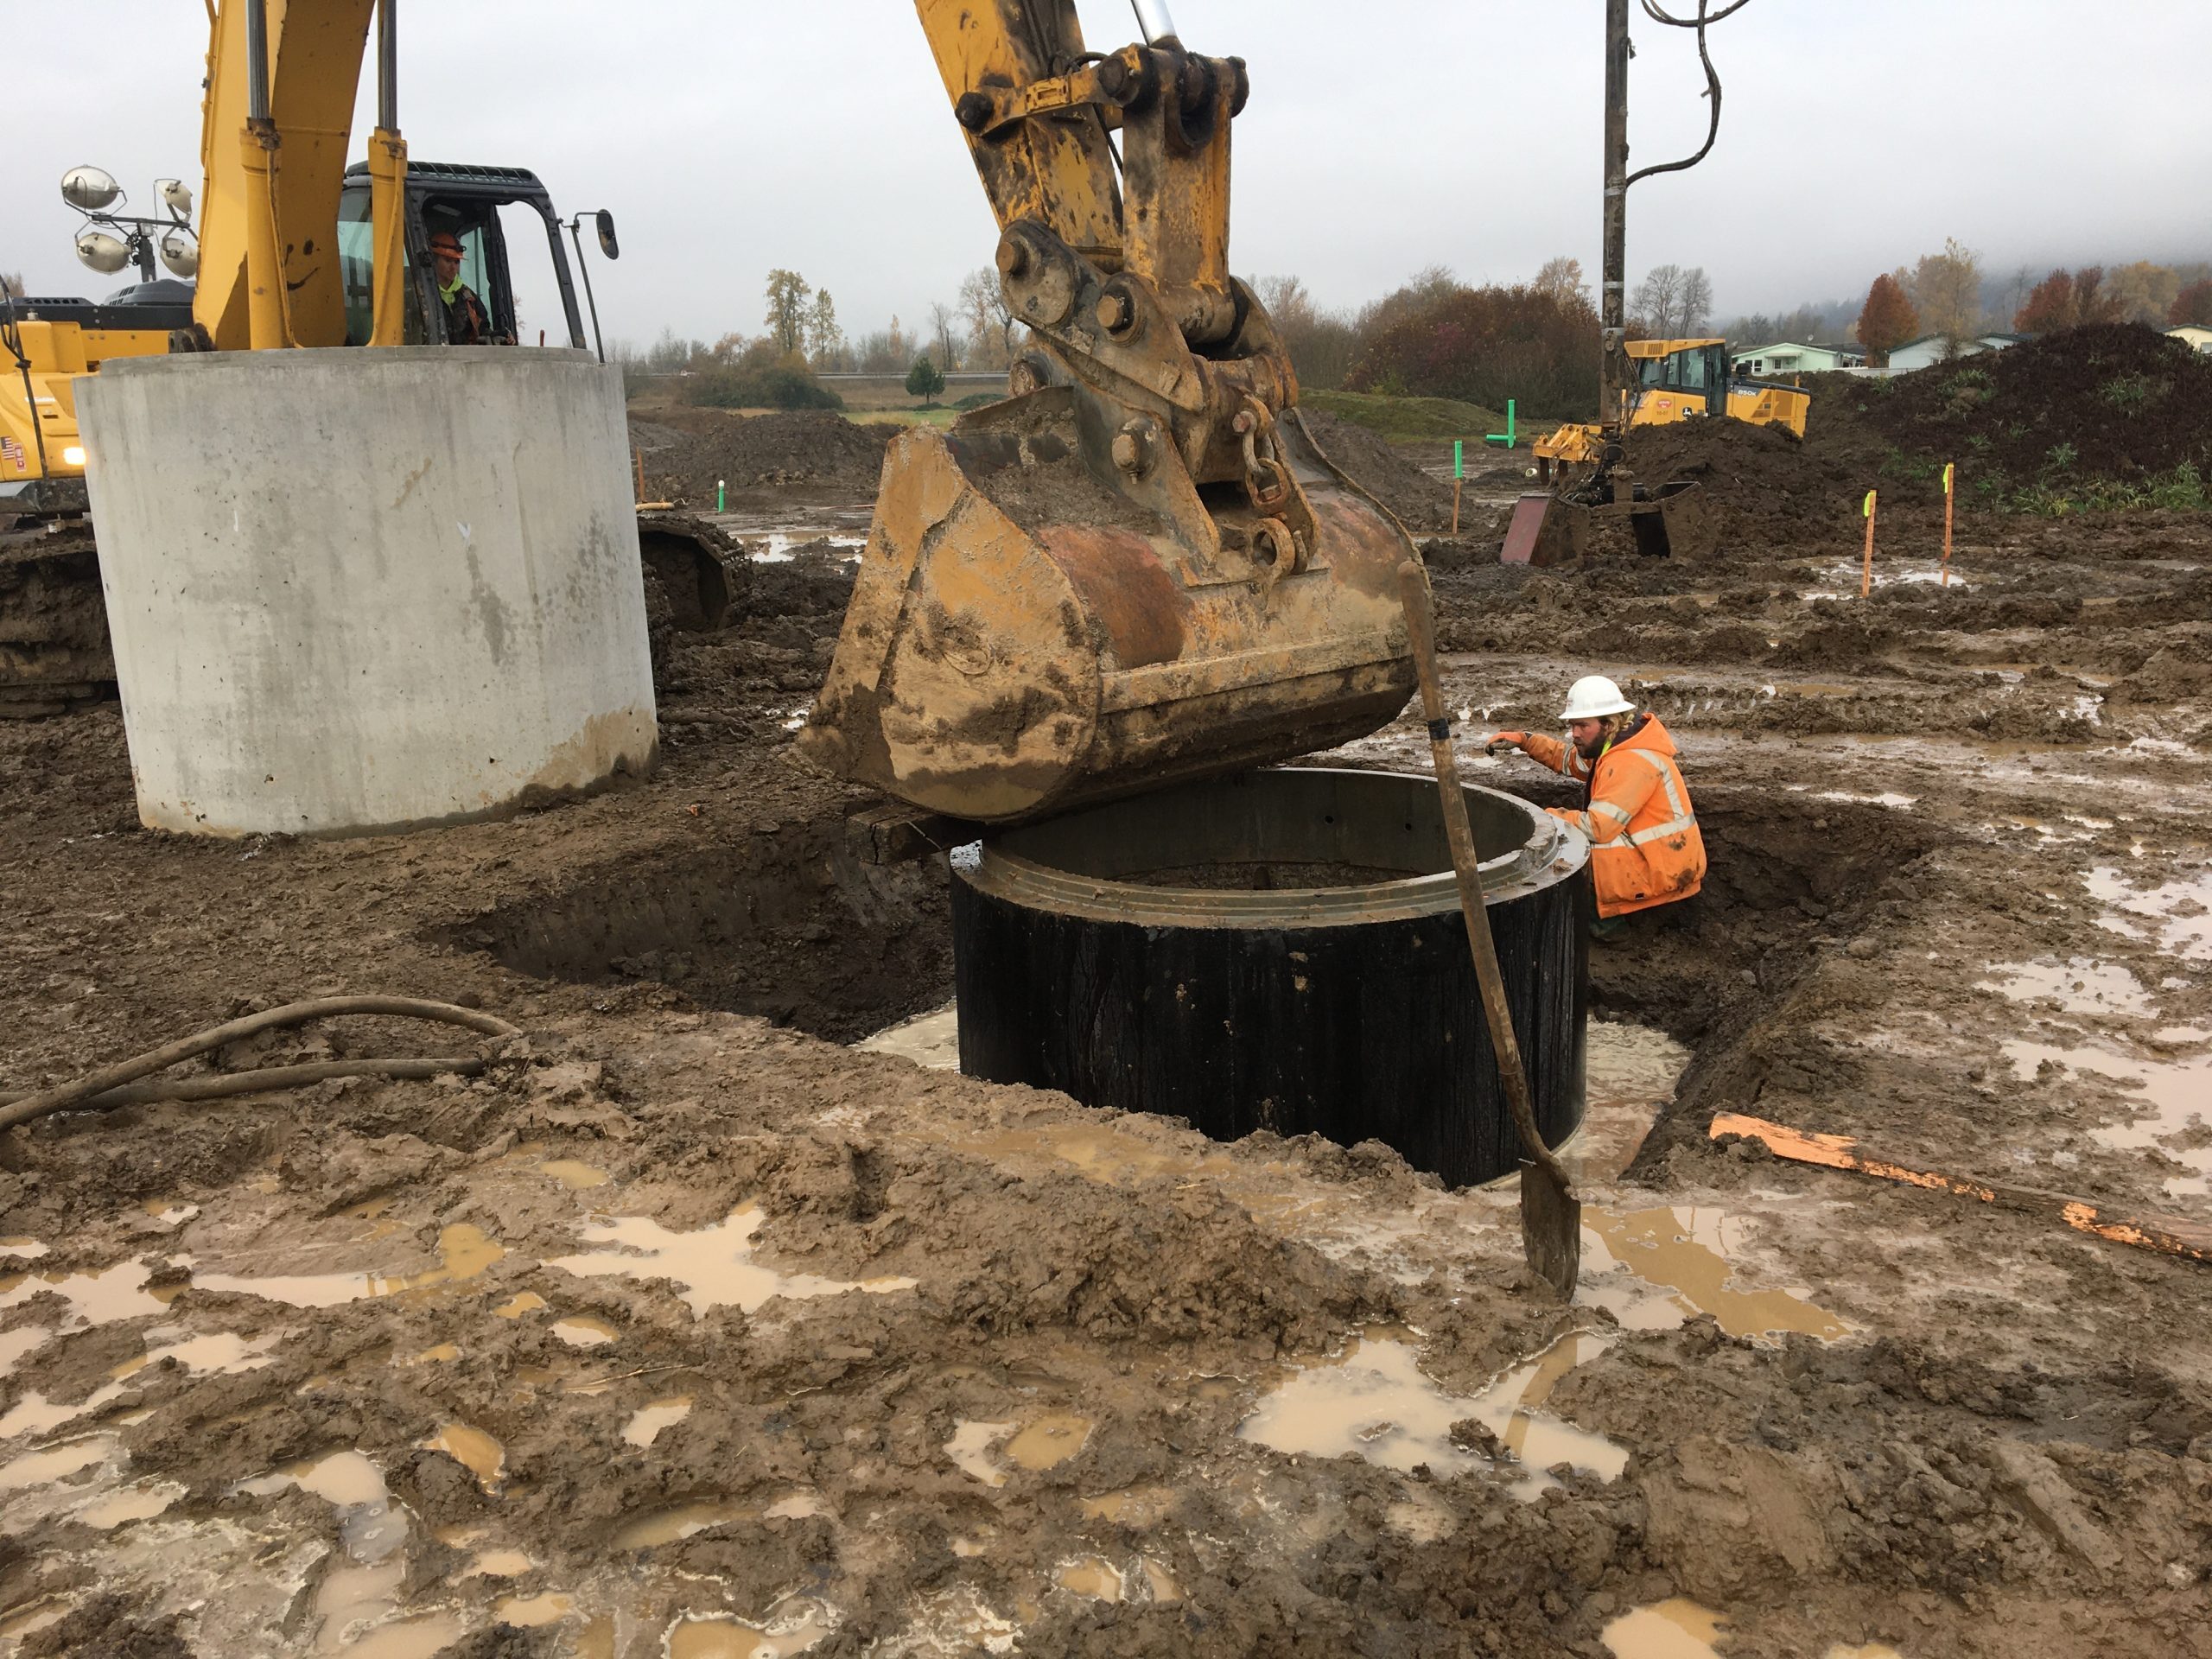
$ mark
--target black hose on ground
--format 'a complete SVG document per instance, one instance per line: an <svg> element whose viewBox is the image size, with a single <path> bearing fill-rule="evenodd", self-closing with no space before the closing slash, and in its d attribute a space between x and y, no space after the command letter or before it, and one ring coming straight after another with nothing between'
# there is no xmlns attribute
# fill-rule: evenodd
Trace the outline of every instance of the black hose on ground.
<svg viewBox="0 0 2212 1659"><path fill-rule="evenodd" d="M291 1086L333 1077L372 1075L421 1077L454 1071L474 1074L488 1063L480 1058L442 1058L327 1062L124 1088L149 1074L266 1030L298 1025L316 1019L351 1014L397 1016L457 1025L494 1037L520 1036L518 1028L495 1016L441 1001L399 996L361 995L319 998L291 1003L207 1028L86 1075L68 1084L19 1096L0 1108L0 1131L72 1107L95 1109L158 1100L209 1098Z"/></svg>

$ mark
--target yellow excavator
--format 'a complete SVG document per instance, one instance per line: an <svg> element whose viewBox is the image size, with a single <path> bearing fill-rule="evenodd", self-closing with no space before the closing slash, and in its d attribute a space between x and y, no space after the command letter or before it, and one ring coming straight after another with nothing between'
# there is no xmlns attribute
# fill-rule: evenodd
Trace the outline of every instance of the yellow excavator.
<svg viewBox="0 0 2212 1659"><path fill-rule="evenodd" d="M71 168L62 194L86 219L79 254L94 270L113 273L135 260L143 281L106 302L32 297L0 300L0 715L45 713L111 693L113 679L76 420L74 382L112 357L185 351L454 343L427 250L431 235L451 232L463 249L459 275L484 307L492 342L521 339L502 207L519 207L544 230L562 315L550 344L588 349L574 279L580 275L597 330L580 228L589 223L606 257L620 256L611 214L576 215L564 226L577 258L572 272L552 199L535 175L522 168L411 162L397 127L396 7L391 0L225 0L212 7L200 140L205 177L196 239L188 224L194 198L175 180L160 183L168 221L115 215L115 181L92 168ZM716 626L730 605L723 537L683 515L640 518L641 549L676 626ZM353 110L374 21L378 71L378 120L365 161L347 164ZM156 252L166 267L198 284L152 281Z"/></svg>
<svg viewBox="0 0 2212 1659"><path fill-rule="evenodd" d="M1624 346L1634 379L1626 391L1623 424L1630 429L1669 424L1719 414L1755 424L1779 426L1802 438L1810 398L1802 390L1732 375L1726 340L1708 337L1694 339L1630 340ZM1602 454L1602 429L1599 423L1564 424L1531 446L1539 463L1541 481L1551 482L1554 471L1597 465Z"/></svg>
<svg viewBox="0 0 2212 1659"><path fill-rule="evenodd" d="M1137 0L1141 41L1107 54L1087 51L1071 0L918 0L917 9L958 125L1001 228L995 261L1006 303L1030 330L1007 400L893 440L843 630L800 746L817 763L926 811L981 823L1015 820L1200 775L1279 760L1364 735L1397 715L1414 684L1395 570L1414 551L1402 527L1339 467L1299 415L1297 378L1267 309L1228 266L1230 137L1250 90L1243 61L1187 50L1160 4Z"/></svg>
<svg viewBox="0 0 2212 1659"><path fill-rule="evenodd" d="M1810 397L1800 389L1732 376L1726 340L1708 338L1626 340L1628 383L1622 388L1615 433L1611 437L1600 423L1565 423L1532 445L1543 489L1522 494L1510 521L1502 552L1503 562L1548 566L1578 565L1591 553L1600 522L1624 524L1639 556L1694 557L1710 550L1714 542L1700 486L1684 479L1647 484L1630 475L1618 436L1624 430L1722 416L1756 424L1778 426L1802 438Z"/></svg>

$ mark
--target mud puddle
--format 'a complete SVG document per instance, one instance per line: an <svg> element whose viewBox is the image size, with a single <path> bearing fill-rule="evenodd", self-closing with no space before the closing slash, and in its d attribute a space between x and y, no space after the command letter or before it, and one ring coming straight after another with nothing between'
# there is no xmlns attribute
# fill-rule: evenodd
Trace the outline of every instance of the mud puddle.
<svg viewBox="0 0 2212 1659"><path fill-rule="evenodd" d="M2099 1125L2089 1131L2096 1144L2114 1151L2148 1153L2181 1166L2185 1173L2165 1177L2163 1185L2168 1196L2202 1196L2212 1192L2212 1128L2207 1128L2207 1114L2212 1114L2212 1053L2158 1059L2139 1057L2098 1045L2059 1046L2025 1039L2008 1039L2000 1046L2018 1082L2031 1083L2092 1077L2106 1080L2124 1099L2122 1104L2140 1107L2125 1122Z"/></svg>
<svg viewBox="0 0 2212 1659"><path fill-rule="evenodd" d="M1300 1370L1264 1398L1237 1430L1240 1437L1287 1454L1323 1457L1353 1456L1405 1473L1424 1465L1441 1477L1485 1468L1499 1471L1516 1497L1531 1499L1560 1484L1548 1471L1560 1464L1605 1482L1617 1478L1626 1465L1626 1449L1542 1410L1560 1377L1609 1345L1604 1338L1582 1334L1567 1335L1534 1359L1513 1368L1477 1395L1452 1395L1421 1372L1412 1333L1367 1331L1333 1360Z"/></svg>
<svg viewBox="0 0 2212 1659"><path fill-rule="evenodd" d="M638 1280L664 1280L678 1287L678 1294L696 1317L717 1306L734 1306L750 1314L774 1298L800 1300L857 1291L879 1294L912 1289L918 1281L910 1278L887 1277L862 1281L845 1281L805 1274L785 1274L754 1262L752 1240L766 1217L757 1205L747 1204L732 1211L722 1222L690 1233L671 1231L647 1217L624 1217L589 1224L582 1231L586 1242L615 1247L550 1259L545 1265L581 1278L619 1275ZM601 1340L612 1339L612 1327L601 1327ZM590 1327L579 1324L579 1334L590 1333Z"/></svg>

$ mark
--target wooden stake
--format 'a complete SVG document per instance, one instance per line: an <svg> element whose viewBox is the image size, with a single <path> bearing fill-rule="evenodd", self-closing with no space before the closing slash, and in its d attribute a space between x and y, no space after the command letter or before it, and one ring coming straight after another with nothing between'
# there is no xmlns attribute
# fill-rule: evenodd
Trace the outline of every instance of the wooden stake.
<svg viewBox="0 0 2212 1659"><path fill-rule="evenodd" d="M635 500L640 504L644 501L645 490L641 448L633 446L633 457L636 473L636 486Z"/></svg>
<svg viewBox="0 0 2212 1659"><path fill-rule="evenodd" d="M1872 579L1872 563L1874 544L1877 492L1870 490L1866 496L1862 510L1866 524L1862 572L1861 599L1866 599L1871 593Z"/></svg>
<svg viewBox="0 0 2212 1659"><path fill-rule="evenodd" d="M1946 463L1943 477L1945 505L1944 532L1941 586L1948 587L1948 566L1951 559L1953 539L1954 468L1952 463Z"/></svg>
<svg viewBox="0 0 2212 1659"><path fill-rule="evenodd" d="M2076 1230L2110 1241L2201 1262L2212 1262L2212 1228L2196 1219L2162 1215L2107 1216L2095 1205L2063 1194L1908 1167L1859 1154L1853 1137L1807 1132L1745 1115L1720 1113L1711 1122L1709 1138L1733 1135L1758 1140L1781 1159L1867 1175L2058 1219Z"/></svg>

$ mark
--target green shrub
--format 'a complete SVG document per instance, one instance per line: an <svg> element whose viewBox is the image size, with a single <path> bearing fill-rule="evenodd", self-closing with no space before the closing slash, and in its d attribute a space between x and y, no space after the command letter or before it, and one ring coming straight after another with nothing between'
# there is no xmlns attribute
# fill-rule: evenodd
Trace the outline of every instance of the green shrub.
<svg viewBox="0 0 2212 1659"><path fill-rule="evenodd" d="M761 367L717 366L694 373L684 382L683 401L695 405L734 409L752 408L786 410L838 410L845 407L842 397L821 385L805 368L786 363Z"/></svg>

